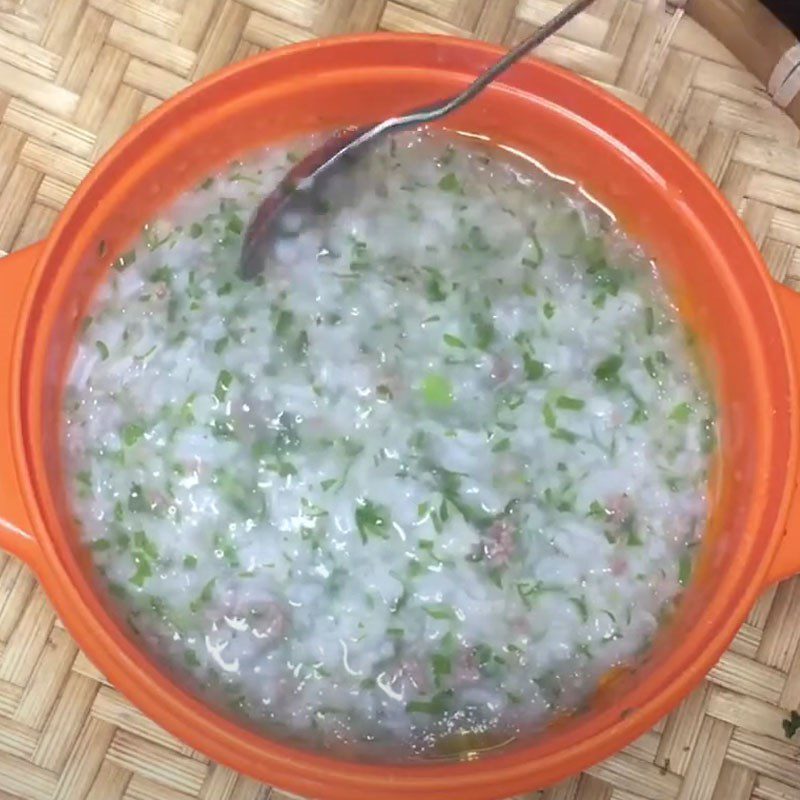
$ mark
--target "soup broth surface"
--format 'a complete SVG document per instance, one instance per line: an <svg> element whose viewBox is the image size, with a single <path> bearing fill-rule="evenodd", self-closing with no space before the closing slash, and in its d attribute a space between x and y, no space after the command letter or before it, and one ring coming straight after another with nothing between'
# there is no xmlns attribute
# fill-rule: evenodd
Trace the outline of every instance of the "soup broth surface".
<svg viewBox="0 0 800 800"><path fill-rule="evenodd" d="M85 320L64 398L64 448L75 514L104 584L149 651L213 704L280 738L358 758L400 760L495 745L540 729L557 714L577 710L611 668L636 662L688 579L706 518L706 479L714 436L713 406L680 319L647 255L575 186L461 139L416 132L390 138L330 184L309 224L280 239L261 279L245 282L236 274L243 232L255 206L313 140L273 147L210 177L163 212L110 271Z"/></svg>

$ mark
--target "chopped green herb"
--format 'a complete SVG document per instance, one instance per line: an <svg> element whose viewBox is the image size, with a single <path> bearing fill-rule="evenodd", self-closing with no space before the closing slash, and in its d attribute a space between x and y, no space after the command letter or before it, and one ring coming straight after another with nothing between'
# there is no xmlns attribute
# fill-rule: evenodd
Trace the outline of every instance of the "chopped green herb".
<svg viewBox="0 0 800 800"><path fill-rule="evenodd" d="M531 609L533 606L533 599L542 593L543 587L540 582L534 582L520 581L516 583L516 589L519 596L526 608Z"/></svg>
<svg viewBox="0 0 800 800"><path fill-rule="evenodd" d="M564 428L558 428L552 432L552 438L564 441L570 444L574 444L578 438L576 434Z"/></svg>
<svg viewBox="0 0 800 800"><path fill-rule="evenodd" d="M555 306L549 301L544 303L543 308L543 313L546 319L551 319L555 313Z"/></svg>
<svg viewBox="0 0 800 800"><path fill-rule="evenodd" d="M217 340L214 345L214 353L218 355L222 354L229 344L230 340L228 336L224 336Z"/></svg>
<svg viewBox="0 0 800 800"><path fill-rule="evenodd" d="M442 177L438 182L438 186L441 190L449 192L461 192L461 183L453 172L449 172Z"/></svg>
<svg viewBox="0 0 800 800"><path fill-rule="evenodd" d="M578 610L581 621L584 623L588 622L589 618L589 612L587 602L585 597L581 596L582 597L573 597L569 598Z"/></svg>
<svg viewBox="0 0 800 800"><path fill-rule="evenodd" d="M136 423L129 423L123 428L122 435L123 441L126 446L132 446L141 439L145 432L145 428L141 425Z"/></svg>
<svg viewBox="0 0 800 800"><path fill-rule="evenodd" d="M599 363L596 367L594 371L595 378L601 382L610 383L615 383L618 379L618 374L623 363L622 356L614 354L608 357Z"/></svg>
<svg viewBox="0 0 800 800"><path fill-rule="evenodd" d="M198 561L197 556L189 554L185 556L183 560L183 566L187 569L195 569L197 565Z"/></svg>
<svg viewBox="0 0 800 800"><path fill-rule="evenodd" d="M491 320L482 315L474 312L471 317L475 330L476 344L479 349L483 350L487 350L493 342L495 338L495 328Z"/></svg>
<svg viewBox="0 0 800 800"><path fill-rule="evenodd" d="M535 381L541 379L545 373L545 365L540 361L535 359L526 352L523 355L523 361L525 376L528 381Z"/></svg>
<svg viewBox="0 0 800 800"><path fill-rule="evenodd" d="M599 502L597 500L593 500L589 507L589 512L587 516L604 521L608 520L612 514Z"/></svg>
<svg viewBox="0 0 800 800"><path fill-rule="evenodd" d="M105 361L109 356L109 349L105 343L100 340L95 341L95 345L99 353L102 360Z"/></svg>
<svg viewBox="0 0 800 800"><path fill-rule="evenodd" d="M501 440L492 446L491 450L496 453L506 451L510 449L511 443L510 439L506 437Z"/></svg>
<svg viewBox="0 0 800 800"><path fill-rule="evenodd" d="M552 430L557 427L557 420L554 412L549 404L545 403L542 410L543 417L545 424L548 428Z"/></svg>
<svg viewBox="0 0 800 800"><path fill-rule="evenodd" d="M654 308L648 306L645 310L645 330L648 335L653 335L655 328Z"/></svg>
<svg viewBox="0 0 800 800"><path fill-rule="evenodd" d="M277 320L275 326L275 334L279 337L284 339L292 325L294 320L294 314L290 311L283 309L281 309L278 314Z"/></svg>
<svg viewBox="0 0 800 800"><path fill-rule="evenodd" d="M236 235L242 234L243 229L243 223L241 219L238 215L232 215L228 221L226 226L227 230Z"/></svg>
<svg viewBox="0 0 800 800"><path fill-rule="evenodd" d="M426 291L427 299L431 302L444 302L447 298L447 294L443 287L443 277L436 271L432 271L426 282Z"/></svg>
<svg viewBox="0 0 800 800"><path fill-rule="evenodd" d="M203 587L198 597L190 603L190 610L194 613L196 613L208 604L213 597L214 588L216 583L216 579L212 577Z"/></svg>
<svg viewBox="0 0 800 800"><path fill-rule="evenodd" d="M642 546L644 543L638 532L633 528L631 528L628 533L627 542L627 546Z"/></svg>
<svg viewBox="0 0 800 800"><path fill-rule="evenodd" d="M587 274L592 277L595 286L603 292L613 296L617 295L624 279L624 274L621 269L610 265L607 260L605 243L601 237L594 237L586 240L583 250L588 263Z"/></svg>
<svg viewBox="0 0 800 800"><path fill-rule="evenodd" d="M449 690L445 692L440 692L434 696L430 701L420 701L418 700L407 702L405 708L408 713L419 713L437 716L441 716L446 713L453 692Z"/></svg>
<svg viewBox="0 0 800 800"><path fill-rule="evenodd" d="M434 675L437 679L451 674L452 670L452 665L451 660L448 656L437 653L432 656L432 667Z"/></svg>
<svg viewBox="0 0 800 800"><path fill-rule="evenodd" d="M585 402L584 400L564 395L560 395L557 399L555 404L558 409L577 411L582 410L585 406Z"/></svg>
<svg viewBox="0 0 800 800"><path fill-rule="evenodd" d="M443 339L445 343L452 347L462 348L466 348L466 344L462 340L457 337L450 334L444 334Z"/></svg>
<svg viewBox="0 0 800 800"><path fill-rule="evenodd" d="M196 396L192 393L182 405L179 411L179 416L182 422L186 424L192 424L195 420L193 409L193 403Z"/></svg>
<svg viewBox="0 0 800 800"><path fill-rule="evenodd" d="M681 586L686 587L690 582L692 571L692 559L689 554L685 554L680 557L679 564L679 570L678 579Z"/></svg>
<svg viewBox="0 0 800 800"><path fill-rule="evenodd" d="M539 267L542 262L544 253L540 243L536 235L532 233L530 235L530 241L533 252L532 256L522 258L522 265L533 268Z"/></svg>
<svg viewBox="0 0 800 800"><path fill-rule="evenodd" d="M152 282L162 282L168 284L172 283L173 275L172 271L167 265L162 265L152 272L149 279Z"/></svg>
<svg viewBox="0 0 800 800"><path fill-rule="evenodd" d="M426 402L433 407L442 409L447 408L453 403L454 398L452 385L449 379L438 373L430 373L423 379L421 387L423 397Z"/></svg>
<svg viewBox="0 0 800 800"><path fill-rule="evenodd" d="M134 249L121 255L115 264L115 269L118 271L122 271L132 264L136 261L136 255Z"/></svg>
<svg viewBox="0 0 800 800"><path fill-rule="evenodd" d="M712 452L716 445L716 435L714 421L710 418L706 418L701 424L700 434L701 438L701 447L704 454L708 454Z"/></svg>
<svg viewBox="0 0 800 800"><path fill-rule="evenodd" d="M98 552L102 552L107 550L111 548L111 544L108 540L103 538L100 538L95 540L90 543L90 547L93 551Z"/></svg>
<svg viewBox="0 0 800 800"><path fill-rule="evenodd" d="M224 402L233 379L232 375L228 370L222 369L218 375L214 391L214 395L220 403Z"/></svg>
<svg viewBox="0 0 800 800"><path fill-rule="evenodd" d="M238 568L240 564L237 550L233 542L217 533L214 537L214 543L215 555L224 560L227 564L233 568Z"/></svg>
<svg viewBox="0 0 800 800"><path fill-rule="evenodd" d="M129 494L128 503L129 510L133 512L146 512L150 511L150 507L145 497L141 485L137 484L132 484Z"/></svg>
<svg viewBox="0 0 800 800"><path fill-rule="evenodd" d="M389 530L391 526L391 519L389 509L385 506L373 502L368 499L360 501L355 511L355 522L363 544L367 544L370 536L385 539L389 539Z"/></svg>
<svg viewBox="0 0 800 800"><path fill-rule="evenodd" d="M184 654L184 660L187 666L191 668L195 668L199 667L201 663L196 653L192 650L187 650Z"/></svg>
<svg viewBox="0 0 800 800"><path fill-rule="evenodd" d="M196 239L200 237L203 233L203 226L199 223L195 222L190 225L189 232L191 238Z"/></svg>
<svg viewBox="0 0 800 800"><path fill-rule="evenodd" d="M154 543L146 535L144 531L139 530L134 533L133 539L134 547L148 558L152 560L158 560L158 551Z"/></svg>
<svg viewBox="0 0 800 800"><path fill-rule="evenodd" d="M152 568L149 560L140 554L134 555L134 562L137 568L135 573L129 580L130 583L141 588L144 584L146 580L152 576Z"/></svg>
<svg viewBox="0 0 800 800"><path fill-rule="evenodd" d="M434 619L439 620L450 620L455 619L455 614L452 608L443 604L439 604L435 605L430 605L424 606L424 609L427 614Z"/></svg>
<svg viewBox="0 0 800 800"><path fill-rule="evenodd" d="M297 470L295 466L289 462L283 462L279 463L274 470L282 477L288 477L297 475Z"/></svg>
<svg viewBox="0 0 800 800"><path fill-rule="evenodd" d="M479 252L485 252L490 250L490 245L483 231L480 227L473 225L469 231L467 241L467 248Z"/></svg>
<svg viewBox="0 0 800 800"><path fill-rule="evenodd" d="M497 588L502 589L503 587L503 574L501 568L497 567L489 570L487 574L489 578L492 582Z"/></svg>
<svg viewBox="0 0 800 800"><path fill-rule="evenodd" d="M693 412L692 406L686 402L682 402L674 407L670 415L670 419L680 423L684 423L687 422Z"/></svg>
<svg viewBox="0 0 800 800"><path fill-rule="evenodd" d="M297 361L302 361L307 356L309 347L309 339L307 331L303 330L298 334L292 349L294 356Z"/></svg>

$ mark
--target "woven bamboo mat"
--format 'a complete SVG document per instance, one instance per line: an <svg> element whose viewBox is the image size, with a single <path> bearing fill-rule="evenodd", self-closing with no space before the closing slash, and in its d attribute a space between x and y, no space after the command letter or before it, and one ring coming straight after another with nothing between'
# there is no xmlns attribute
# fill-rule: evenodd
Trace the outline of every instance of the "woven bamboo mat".
<svg viewBox="0 0 800 800"><path fill-rule="evenodd" d="M13 250L43 237L68 197L95 160L136 120L199 76L264 49L332 33L377 29L450 33L512 43L553 13L564 0L90 0L0 0L0 249ZM32 574L18 562L0 553L0 800L251 800L287 797L219 767L166 734L131 707L91 666L60 625ZM800 135L794 123L773 105L762 87L718 41L679 11L644 21L640 0L598 0L596 6L541 49L542 55L606 85L667 130L700 162L742 215L776 278L800 286ZM682 706L629 748L584 775L524 800L800 800L800 736L787 741L780 722L800 703L800 578L766 592L708 680ZM752 0L693 0L742 7Z"/></svg>

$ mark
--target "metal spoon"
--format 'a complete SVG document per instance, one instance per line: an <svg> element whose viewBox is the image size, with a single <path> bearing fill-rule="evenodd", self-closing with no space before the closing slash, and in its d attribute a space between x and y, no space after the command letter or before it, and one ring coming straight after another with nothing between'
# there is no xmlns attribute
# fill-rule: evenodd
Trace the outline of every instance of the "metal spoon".
<svg viewBox="0 0 800 800"><path fill-rule="evenodd" d="M368 126L346 128L336 133L291 168L278 185L261 203L255 212L245 232L240 260L240 275L246 279L252 279L263 271L272 240L282 234L295 234L302 225L302 216L317 212L322 204L319 194L322 184L338 166L351 162L365 146L390 133L426 124L439 119L469 102L497 77L581 12L590 6L596 0L574 0L555 16L484 72L460 94L402 115L396 116Z"/></svg>

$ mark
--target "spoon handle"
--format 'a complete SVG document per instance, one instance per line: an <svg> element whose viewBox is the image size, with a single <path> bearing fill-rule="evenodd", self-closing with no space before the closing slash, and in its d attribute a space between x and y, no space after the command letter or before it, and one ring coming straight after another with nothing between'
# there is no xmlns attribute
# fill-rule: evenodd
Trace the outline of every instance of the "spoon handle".
<svg viewBox="0 0 800 800"><path fill-rule="evenodd" d="M552 18L537 28L535 32L517 45L493 65L487 69L462 92L434 110L428 112L429 116L424 121L431 121L452 112L472 99L496 78L524 56L559 30L580 13L593 4L596 0L574 0Z"/></svg>
<svg viewBox="0 0 800 800"><path fill-rule="evenodd" d="M551 19L537 28L533 34L521 42L479 76L462 92L447 100L441 100L410 112L386 119L377 124L356 129L348 129L349 139L334 156L325 163L325 168L375 138L393 132L430 123L452 112L471 100L496 78L536 47L564 26L576 16L595 2L595 0L574 0Z"/></svg>

